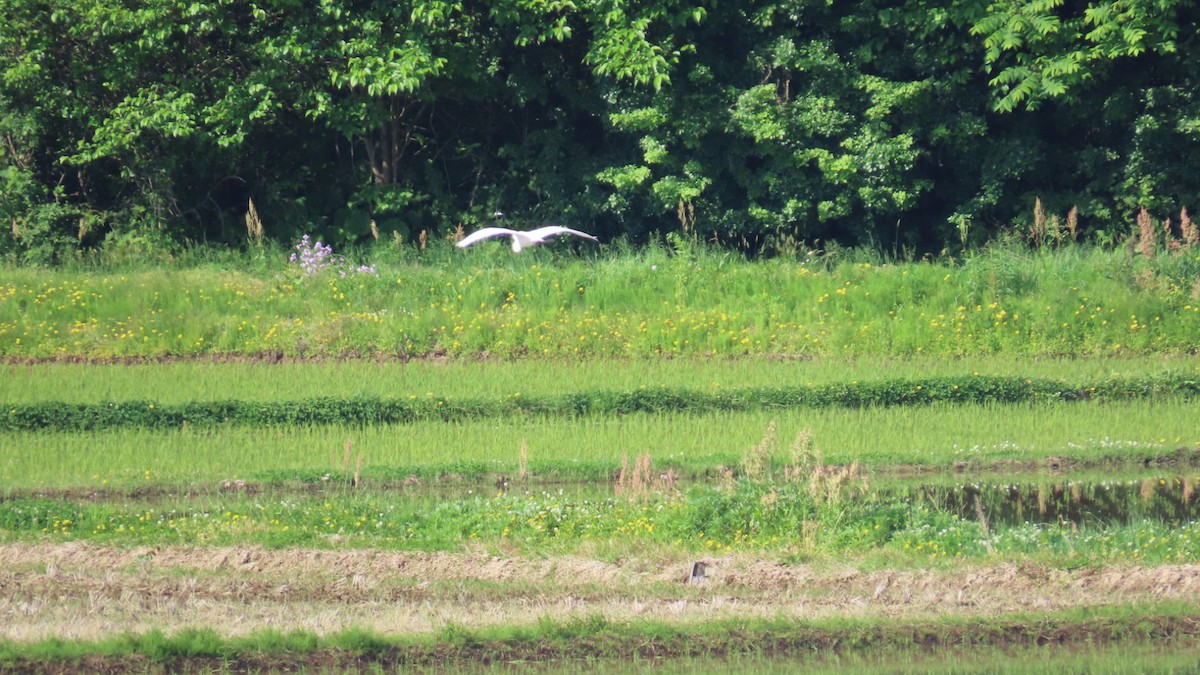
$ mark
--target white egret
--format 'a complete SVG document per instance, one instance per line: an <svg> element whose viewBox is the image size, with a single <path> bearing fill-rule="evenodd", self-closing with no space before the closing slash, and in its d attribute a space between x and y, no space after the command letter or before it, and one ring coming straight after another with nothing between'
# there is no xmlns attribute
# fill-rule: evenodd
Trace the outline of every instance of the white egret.
<svg viewBox="0 0 1200 675"><path fill-rule="evenodd" d="M544 243L551 237L562 234L569 234L594 241L600 241L594 236L584 232L561 226L554 225L541 227L530 231L521 231L498 227L487 227L474 232L457 242L456 246L460 248L466 248L486 239L502 236L510 236L512 240L512 251L519 252L524 248Z"/></svg>

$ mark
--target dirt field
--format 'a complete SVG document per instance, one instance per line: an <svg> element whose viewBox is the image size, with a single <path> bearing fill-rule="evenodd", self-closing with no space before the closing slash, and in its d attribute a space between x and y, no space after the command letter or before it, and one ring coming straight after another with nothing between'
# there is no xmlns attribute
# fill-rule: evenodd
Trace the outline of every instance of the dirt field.
<svg viewBox="0 0 1200 675"><path fill-rule="evenodd" d="M707 558L707 579L689 584L690 560L635 560L617 564L569 557L527 559L461 554L177 547L122 549L70 543L58 545L0 545L0 636L21 641L49 637L94 639L126 632L208 627L233 636L267 628L328 633L356 626L385 634L429 632L451 625L478 627L600 615L616 622L638 618L681 622L748 617L786 618L1000 616L1017 612L1164 600L1200 600L1200 564L1065 570L1013 564L945 569L862 572L849 568L784 564L742 556Z"/></svg>

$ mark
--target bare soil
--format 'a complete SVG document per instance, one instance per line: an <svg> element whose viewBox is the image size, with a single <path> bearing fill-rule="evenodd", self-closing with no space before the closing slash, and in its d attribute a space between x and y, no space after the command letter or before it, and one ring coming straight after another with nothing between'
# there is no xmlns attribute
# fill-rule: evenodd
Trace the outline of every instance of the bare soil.
<svg viewBox="0 0 1200 675"><path fill-rule="evenodd" d="M789 564L742 555L702 559L642 559L607 562L579 557L505 557L481 553L434 553L377 551L183 547L115 548L74 542L62 544L11 544L0 546L0 637L23 641L51 637L89 640L156 629L169 633L185 628L211 628L230 636L267 629L311 631L322 635L358 626L385 635L428 633L451 625L472 628L536 623L542 616L557 620L602 616L612 621L643 619L685 623L738 618L772 618L887 617L919 620L952 617L1001 617L1086 606L1200 600L1200 565L1131 566L1062 570L1032 564L952 565L942 568L863 571L849 566ZM697 583L691 580L693 562L705 562L705 578Z"/></svg>

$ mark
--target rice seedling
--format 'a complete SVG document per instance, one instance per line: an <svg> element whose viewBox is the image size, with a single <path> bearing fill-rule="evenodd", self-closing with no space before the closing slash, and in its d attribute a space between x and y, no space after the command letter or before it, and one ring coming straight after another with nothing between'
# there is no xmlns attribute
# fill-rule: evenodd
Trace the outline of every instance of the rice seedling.
<svg viewBox="0 0 1200 675"><path fill-rule="evenodd" d="M19 403L51 400L70 402L145 400L167 403L214 400L266 400L356 396L397 397L431 394L455 398L557 395L596 388L598 382L609 390L632 390L641 387L687 388L714 392L737 387L770 387L931 377L1019 375L1035 379L1096 380L1169 372L1200 375L1200 365L1189 355L1133 355L1099 358L1052 358L1007 354L966 359L948 359L938 356L834 358L787 360L704 358L682 359L480 360L387 362L359 361L265 363L244 362L180 362L106 365L62 363L0 364L0 403Z"/></svg>
<svg viewBox="0 0 1200 675"><path fill-rule="evenodd" d="M455 422L422 421L402 426L352 425L182 428L170 431L126 430L61 433L16 432L0 435L0 487L10 488L167 484L286 475L319 477L330 472L330 453L340 453L348 439L370 462L362 467L362 479L448 473L477 476L518 473L520 446L528 448L527 471L535 476L563 475L602 481L619 467L622 457L650 453L661 470L673 468L689 476L712 474L722 467L734 467L775 419L780 436L791 437L809 429L822 449L824 465L848 465L857 460L871 468L968 466L985 468L990 464L1041 465L1053 457L1077 463L1140 461L1147 456L1173 457L1178 449L1200 447L1194 420L1195 403L1188 399L1168 398L1130 401L971 405L939 404L919 407L765 410L695 414L651 414L603 415L572 419L525 416ZM780 471L789 459L780 457L773 466Z"/></svg>

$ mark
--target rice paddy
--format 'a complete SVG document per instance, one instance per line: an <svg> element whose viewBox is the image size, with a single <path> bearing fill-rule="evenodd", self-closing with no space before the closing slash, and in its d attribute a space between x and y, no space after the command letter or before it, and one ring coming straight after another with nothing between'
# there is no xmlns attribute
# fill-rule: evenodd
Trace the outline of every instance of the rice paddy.
<svg viewBox="0 0 1200 675"><path fill-rule="evenodd" d="M480 478L498 474L516 475L523 461L543 475L606 482L624 459L647 454L657 468L672 468L686 476L714 474L720 466L733 467L773 427L783 449L802 433L809 433L826 463L842 465L856 460L881 473L900 469L950 471L956 463L992 466L1035 467L1049 458L1067 458L1081 465L1134 464L1148 457L1173 457L1179 448L1200 448L1195 402L1187 398L1145 401L988 405L938 404L919 410L901 407L844 409L798 409L702 414L637 414L579 419L520 418L449 423L429 421L397 426L332 425L257 428L225 427L157 431L134 429L70 433L6 432L0 463L0 478L7 489L58 488L259 479L270 475L321 476L340 467L348 443L363 475L398 478L452 473ZM781 463L787 452L777 451Z"/></svg>
<svg viewBox="0 0 1200 675"><path fill-rule="evenodd" d="M471 415L419 415L388 423L337 418L244 423L217 416L202 423L142 424L57 430L52 423L0 432L0 561L9 560L0 587L37 589L25 601L0 597L0 659L29 659L34 638L62 633L70 612L129 574L151 574L140 607L175 606L181 578L241 586L255 609L239 630L310 630L314 643L353 628L384 642L414 633L452 642L451 631L579 619L582 596L613 626L636 620L649 601L671 625L709 626L756 604L800 622L820 616L918 614L943 603L911 582L923 574L956 574L980 579L978 602L956 605L961 617L1038 610L1012 595L1053 598L1054 607L1081 611L1107 604L1155 617L1166 599L1194 600L1200 593L1200 512L1192 495L1200 476L1196 300L1183 259L1158 263L1082 254L1009 258L998 254L960 263L790 265L649 253L610 260L527 259L395 266L348 279L300 278L292 271L136 270L107 274L0 269L0 412L33 416L65 406L242 406L252 411L307 401L407 402L478 412ZM1018 382L1115 383L1122 395L957 399L920 391ZM438 610L418 626L370 603L366 590L385 587L399 603L450 569L458 586L424 597ZM819 405L777 393L796 387L868 387L896 382L896 399ZM252 561L269 558L281 571L328 554L389 562L304 583ZM1037 576L1116 575L1092 595L1061 595ZM669 405L586 406L624 392L660 392ZM846 656L846 663L896 651L902 631ZM873 586L845 596L838 572L871 577ZM109 581L89 570L87 560L112 559ZM131 615L114 623L141 636L148 628ZM225 629L210 621L221 668ZM200 600L171 610L212 616ZM324 605L333 588L355 600ZM687 406L690 397L739 404ZM155 627L195 628L163 616ZM301 622L295 608L328 622ZM1012 577L1010 568L1046 571ZM1135 590L1117 579L1145 579Z"/></svg>
<svg viewBox="0 0 1200 675"><path fill-rule="evenodd" d="M70 363L0 364L0 402L9 404L42 401L86 402L140 400L176 403L198 400L263 400L358 396L399 397L433 394L455 398L492 398L517 394L537 396L564 394L587 389L630 390L642 387L674 387L713 391L735 388L805 385L890 379L983 375L1090 381L1171 372L1200 375L1200 361L1190 354L1148 354L1089 358L980 355L969 358L932 356L797 359L793 358L589 359L511 360L494 359L387 361L342 360L269 363L232 357L224 362L190 360L109 365Z"/></svg>

